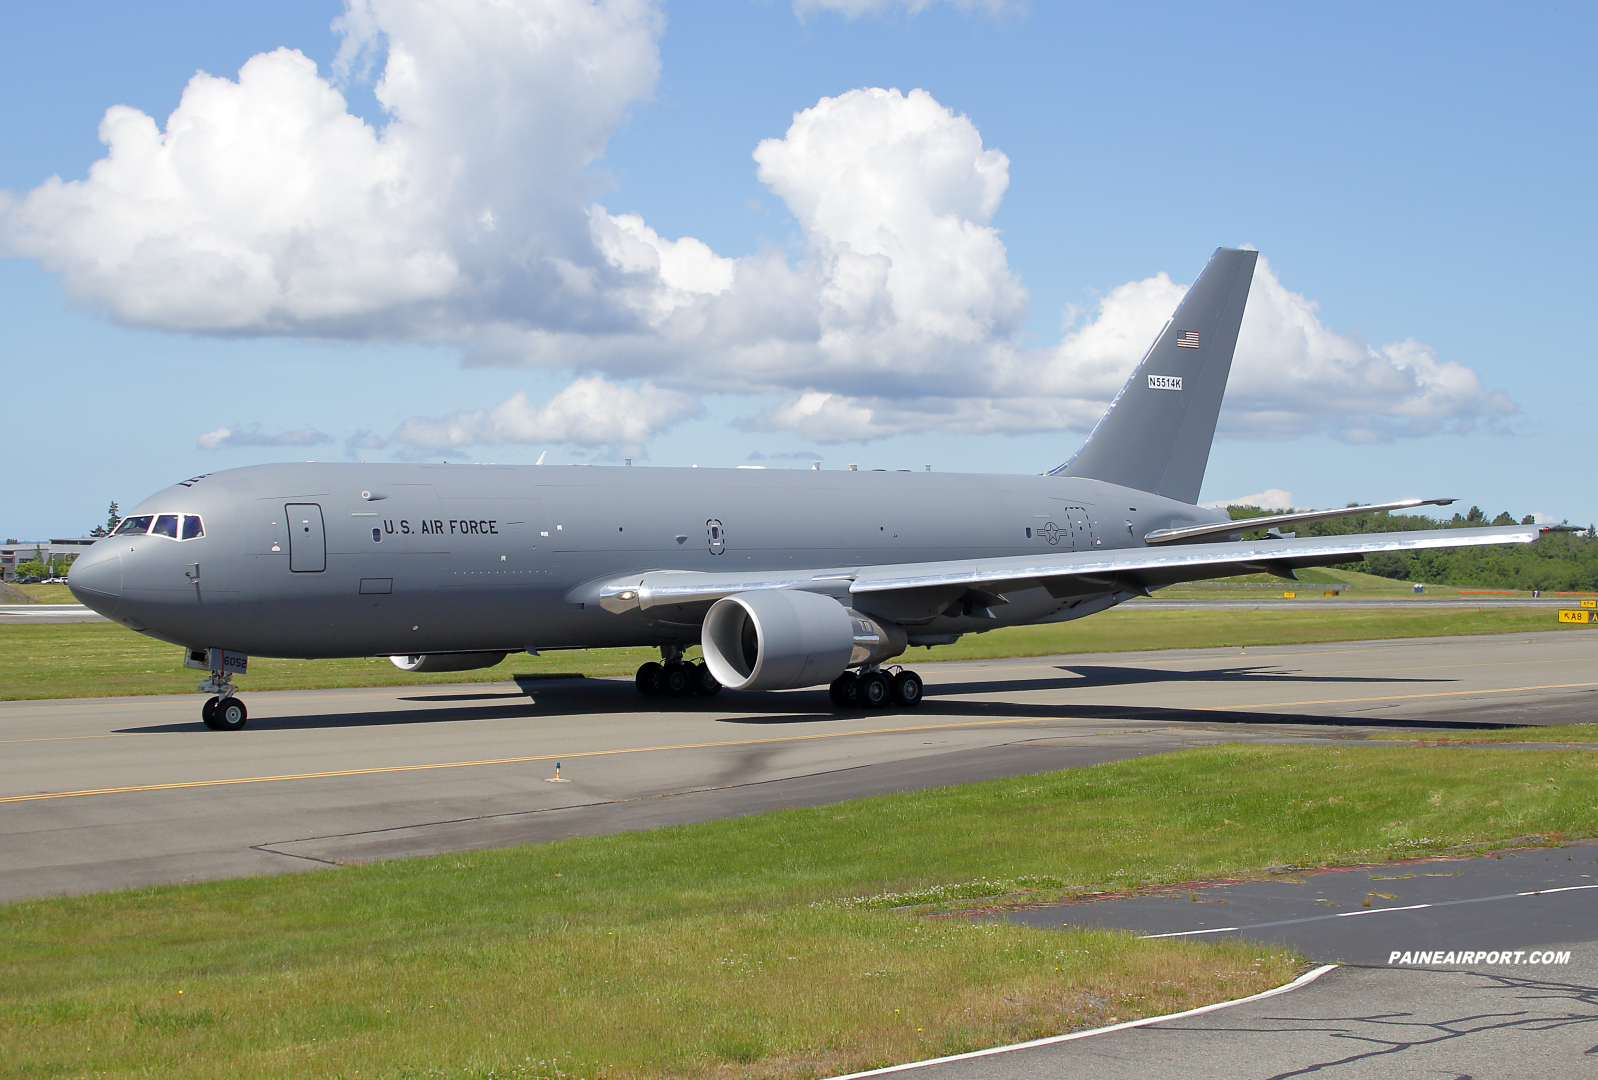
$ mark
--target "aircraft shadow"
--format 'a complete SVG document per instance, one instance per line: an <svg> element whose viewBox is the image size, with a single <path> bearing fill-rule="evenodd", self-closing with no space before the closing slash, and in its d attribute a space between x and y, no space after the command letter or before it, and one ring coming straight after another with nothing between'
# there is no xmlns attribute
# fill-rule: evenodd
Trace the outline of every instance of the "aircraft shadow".
<svg viewBox="0 0 1598 1080"><path fill-rule="evenodd" d="M835 711L824 688L776 695L727 691L710 698L640 699L631 683L618 680L587 680L555 685L541 684L535 696L506 692L416 696L401 700L438 702L440 707L403 710L372 710L251 718L251 730L297 730L465 722L536 717L554 718L584 715L711 713L719 724L773 726L849 721L877 715L870 710ZM915 713L939 721L949 718L1040 720L1086 719L1124 723L1156 723L1190 726L1241 726L1290 725L1424 730L1503 728L1517 725L1467 720L1422 720L1413 718L1303 714L1260 710L1217 710L1130 705L1031 703L974 699L948 700L938 696L940 691L1006 693L1021 689L1053 689L1077 684L1063 679L937 686ZM190 720L118 729L118 733L155 733L203 730L196 707Z"/></svg>
<svg viewBox="0 0 1598 1080"><path fill-rule="evenodd" d="M1314 684L1416 684L1449 682L1454 680L1442 678L1415 678L1388 676L1324 675L1295 674L1267 665L1181 671L1127 666L1069 665L1059 665L1056 670L1071 672L1079 677L1075 680L1037 680L1044 684L1062 688L1103 687L1158 683L1201 683L1272 682ZM951 684L940 684L939 689L951 689ZM976 683L979 688L993 685L989 683ZM1021 684L1006 682L1006 688Z"/></svg>

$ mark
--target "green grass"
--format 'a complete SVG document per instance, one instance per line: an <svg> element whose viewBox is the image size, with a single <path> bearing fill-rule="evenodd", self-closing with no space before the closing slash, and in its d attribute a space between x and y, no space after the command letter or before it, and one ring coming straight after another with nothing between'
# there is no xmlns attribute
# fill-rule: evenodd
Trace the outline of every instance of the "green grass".
<svg viewBox="0 0 1598 1080"><path fill-rule="evenodd" d="M1388 859L1455 845L1539 834L1578 837L1598 831L1598 758L1578 752L1514 752L1351 745L1334 748L1221 746L1102 766L641 833L288 875L0 906L0 1069L8 1075L355 1076L809 1077L986 1046L1239 996L1288 980L1300 965L1278 947L1137 940L1129 935L908 917L874 905L952 891L977 896L1031 877L1062 889L1120 889L1277 867Z"/></svg>
<svg viewBox="0 0 1598 1080"><path fill-rule="evenodd" d="M1295 591L1299 600L1321 598L1328 587L1340 584L1349 586L1339 596L1356 599L1383 599L1472 598L1476 596L1468 586L1452 586L1427 583L1423 594L1414 594L1411 582L1345 569L1312 568L1298 571L1299 581L1295 582L1264 574L1245 575L1204 582L1185 583L1158 590L1158 597L1170 599L1261 599L1281 598L1284 592ZM1531 598L1532 590L1511 591L1515 597Z"/></svg>
<svg viewBox="0 0 1598 1080"><path fill-rule="evenodd" d="M901 659L908 664L931 661L1176 648L1219 647L1557 630L1589 634L1598 627L1557 623L1552 610L1514 609L1463 610L1275 609L1165 610L1134 604L1066 624L1002 629L965 638L954 645L911 650ZM192 692L203 673L182 668L181 650L108 623L0 626L0 700ZM537 658L515 653L493 669L416 676L398 671L386 658L306 661L251 657L248 674L238 681L243 690L260 690L502 681L519 674L581 673L591 677L631 675L643 661L659 657L654 649L606 649L551 652Z"/></svg>
<svg viewBox="0 0 1598 1080"><path fill-rule="evenodd" d="M7 583L9 590L21 594L24 598L21 602L52 604L76 604L80 602L71 593L66 584L21 584Z"/></svg>
<svg viewBox="0 0 1598 1080"><path fill-rule="evenodd" d="M1453 745L1487 743L1565 743L1598 744L1598 722L1580 724L1465 731L1452 735L1429 738L1425 741L1438 745ZM1412 740L1415 733L1385 732L1371 735L1371 739L1388 740Z"/></svg>

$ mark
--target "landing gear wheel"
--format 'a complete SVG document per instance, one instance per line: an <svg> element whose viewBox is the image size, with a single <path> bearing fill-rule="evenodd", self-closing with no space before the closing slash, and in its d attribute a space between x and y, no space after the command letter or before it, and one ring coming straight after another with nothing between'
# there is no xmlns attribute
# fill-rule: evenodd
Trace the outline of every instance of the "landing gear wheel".
<svg viewBox="0 0 1598 1080"><path fill-rule="evenodd" d="M248 712L243 702L235 697L229 697L220 701L213 711L213 727L218 730L236 731L245 727L248 717Z"/></svg>
<svg viewBox="0 0 1598 1080"><path fill-rule="evenodd" d="M643 696L650 697L659 696L662 692L662 686L664 671L662 665L657 662L649 661L640 666L635 677L635 683L638 690Z"/></svg>
<svg viewBox="0 0 1598 1080"><path fill-rule="evenodd" d="M899 706L910 708L918 706L923 699L923 681L914 671L903 670L892 679L892 699Z"/></svg>
<svg viewBox="0 0 1598 1080"><path fill-rule="evenodd" d="M701 662L692 666L694 674L693 687L695 692L703 696L714 696L722 690L722 686L711 672L707 665Z"/></svg>
<svg viewBox="0 0 1598 1080"><path fill-rule="evenodd" d="M661 679L661 688L664 695L670 697L682 697L694 693L696 677L693 667L684 663L679 662L665 665Z"/></svg>
<svg viewBox="0 0 1598 1080"><path fill-rule="evenodd" d="M859 707L859 681L855 673L846 671L831 683L829 687L829 694L834 705L839 708L844 709Z"/></svg>
<svg viewBox="0 0 1598 1080"><path fill-rule="evenodd" d="M221 698L213 696L202 705L202 720L207 727L214 730L219 729L215 717L215 710Z"/></svg>
<svg viewBox="0 0 1598 1080"><path fill-rule="evenodd" d="M858 704L868 708L883 708L889 704L893 692L888 677L879 671L863 675L858 678Z"/></svg>

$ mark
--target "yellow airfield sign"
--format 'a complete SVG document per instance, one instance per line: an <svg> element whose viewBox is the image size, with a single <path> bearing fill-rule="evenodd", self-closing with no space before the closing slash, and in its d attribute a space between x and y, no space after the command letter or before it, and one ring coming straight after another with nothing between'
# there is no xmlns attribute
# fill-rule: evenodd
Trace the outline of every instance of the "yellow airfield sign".
<svg viewBox="0 0 1598 1080"><path fill-rule="evenodd" d="M1590 622L1593 612L1586 610L1559 610L1558 615L1558 621L1562 623L1570 623L1585 624Z"/></svg>

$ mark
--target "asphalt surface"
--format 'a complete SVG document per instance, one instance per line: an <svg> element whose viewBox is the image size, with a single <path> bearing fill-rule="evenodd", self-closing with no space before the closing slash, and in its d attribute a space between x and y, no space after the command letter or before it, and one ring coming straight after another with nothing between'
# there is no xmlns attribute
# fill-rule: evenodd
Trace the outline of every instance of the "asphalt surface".
<svg viewBox="0 0 1598 1080"><path fill-rule="evenodd" d="M1591 1078L1598 1070L1598 843L1588 843L1316 872L1264 881L1201 883L1134 896L1031 909L995 916L1045 929L1070 925L1121 928L1146 937L1237 938L1287 946L1320 962L1342 965L1287 993L1140 1026L1077 1034L1067 1040L894 1070L915 1080L1089 1080L1308 1076L1346 1078L1521 1076Z"/></svg>
<svg viewBox="0 0 1598 1080"><path fill-rule="evenodd" d="M918 711L834 714L823 691L644 702L624 679L245 694L252 720L242 733L209 732L198 721L199 696L0 702L0 900L261 873L644 828L1081 765L1223 741L1314 742L1400 729L1430 735L1490 724L1563 724L1598 720L1598 636L1559 633L1094 655L922 665L930 697ZM1592 1076L1598 1050L1598 865L1591 846L1209 885L1122 900L1017 913L1044 926L1089 922L1206 940L1229 935L1290 944L1314 956L1351 962L1290 993L1221 1010L1036 1048L908 1070L918 1077L1191 1077ZM1516 962L1460 961L1459 951L1525 952ZM1531 950L1570 952L1565 963L1529 963ZM1401 959L1404 951L1445 951L1445 956Z"/></svg>
<svg viewBox="0 0 1598 1080"><path fill-rule="evenodd" d="M72 604L57 605L43 604L24 604L20 605L0 605L0 625L102 622L109 622L105 617L82 605Z"/></svg>
<svg viewBox="0 0 1598 1080"><path fill-rule="evenodd" d="M1005 915L1011 921L1046 928L1074 925L1125 928L1146 937L1181 937L1205 941L1233 938L1284 944L1319 962L1389 967L1406 952L1441 952L1440 957L1406 963L1410 967L1468 967L1443 961L1451 951L1527 952L1563 942L1598 938L1598 844L1580 844L1561 848L1497 852L1484 857L1413 861L1279 876L1275 879L1180 887L1132 897L1038 908Z"/></svg>
<svg viewBox="0 0 1598 1080"><path fill-rule="evenodd" d="M200 695L0 703L0 900L262 873L632 830L1083 765L1223 741L1316 741L1396 728L1432 733L1482 725L1591 722L1598 712L1598 638L1576 632L1059 657L924 665L929 698L919 710L835 714L823 690L682 700L640 699L628 679L244 693L252 718L242 732L211 732L199 722Z"/></svg>
<svg viewBox="0 0 1598 1080"><path fill-rule="evenodd" d="M1198 1015L1090 1035L1072 1041L893 1071L909 1080L1230 1080L1313 1076L1333 1080L1518 1077L1546 1080L1589 1080L1595 1073L1598 1044L1598 947L1590 938L1560 946L1571 955L1568 963L1485 964L1443 971L1396 968L1338 967L1291 992Z"/></svg>

